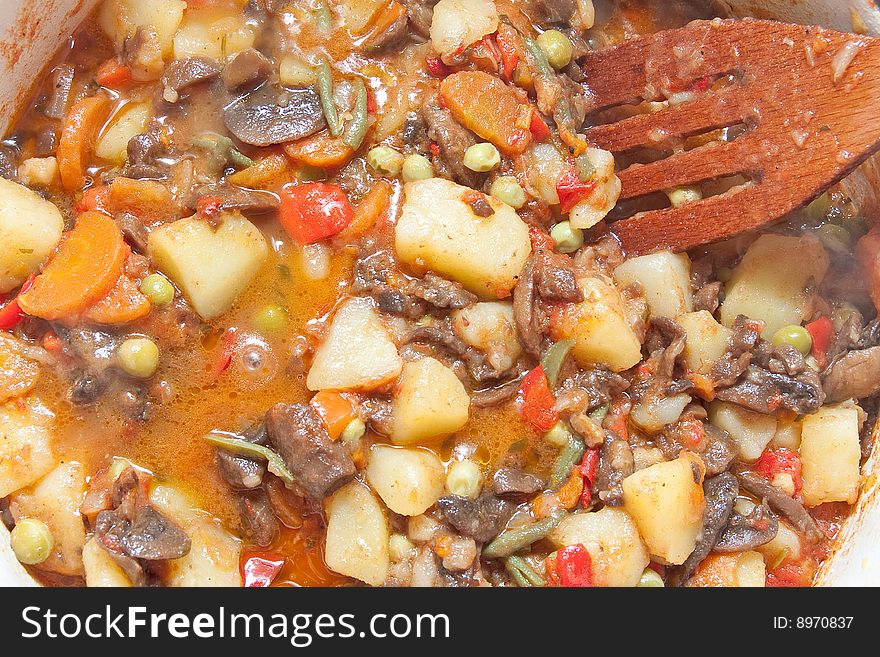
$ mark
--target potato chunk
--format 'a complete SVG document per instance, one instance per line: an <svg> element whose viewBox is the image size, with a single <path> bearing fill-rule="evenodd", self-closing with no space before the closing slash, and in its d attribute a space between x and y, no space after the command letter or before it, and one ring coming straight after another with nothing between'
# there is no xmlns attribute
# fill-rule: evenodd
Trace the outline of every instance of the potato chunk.
<svg viewBox="0 0 880 657"><path fill-rule="evenodd" d="M212 319L227 311L253 279L268 258L269 251L266 240L258 228L238 213L224 212L217 228L195 216L164 225L151 232L148 243L149 253L158 268L177 284L203 319Z"/></svg>
<svg viewBox="0 0 880 657"><path fill-rule="evenodd" d="M549 538L558 547L582 544L591 555L594 582L597 586L618 587L631 587L638 584L644 569L650 561L650 557L633 520L625 510L606 507L596 512L579 512L568 516L554 529Z"/></svg>
<svg viewBox="0 0 880 657"><path fill-rule="evenodd" d="M666 251L628 259L614 270L614 276L620 286L624 287L636 282L641 284L651 317L677 318L680 314L692 312L693 302L690 283L690 260L686 254L676 254Z"/></svg>
<svg viewBox="0 0 880 657"><path fill-rule="evenodd" d="M179 587L240 587L242 583L239 567L241 547L238 539L218 525L210 521L204 521L187 528L187 533L191 539L191 548L189 553L181 558L169 561L168 585Z"/></svg>
<svg viewBox="0 0 880 657"><path fill-rule="evenodd" d="M468 422L470 399L464 386L452 370L433 358L427 357L404 364L399 383L393 399L392 440L399 445L408 445L438 438L452 433L462 428Z"/></svg>
<svg viewBox="0 0 880 657"><path fill-rule="evenodd" d="M451 53L478 41L484 36L497 30L499 22L495 4L492 0L441 0L434 7L430 33L431 43L435 51L441 54Z"/></svg>
<svg viewBox="0 0 880 657"><path fill-rule="evenodd" d="M313 391L329 389L336 390L371 390L395 379L401 373L402 363L396 347L374 308L371 300L364 298L354 298L345 302L335 314L324 342L317 351L307 378L307 387Z"/></svg>
<svg viewBox="0 0 880 657"><path fill-rule="evenodd" d="M390 530L385 513L372 491L364 484L358 481L353 481L334 493L326 504L327 524L325 559L328 567L341 574L358 579L373 586L380 586L385 582L390 562L389 550Z"/></svg>
<svg viewBox="0 0 880 657"><path fill-rule="evenodd" d="M30 274L35 272L54 250L61 238L65 222L57 207L34 192L19 184L0 177L0 295L21 285Z"/></svg>
<svg viewBox="0 0 880 657"><path fill-rule="evenodd" d="M114 120L98 139L95 150L95 155L104 160L120 165L124 163L127 157L127 149L129 141L134 137L143 132L146 125L151 115L150 105L145 103L131 103L121 110Z"/></svg>
<svg viewBox="0 0 880 657"><path fill-rule="evenodd" d="M711 404L709 411L709 419L711 424L727 432L738 446L740 458L746 462L756 462L775 434L777 427L777 420L775 416L758 413L731 403L716 401Z"/></svg>
<svg viewBox="0 0 880 657"><path fill-rule="evenodd" d="M30 402L21 409L12 403L0 404L0 497L4 497L17 490L31 484L47 473L55 466L56 460L52 452L50 431L52 416L47 409L35 402Z"/></svg>
<svg viewBox="0 0 880 657"><path fill-rule="evenodd" d="M718 323L708 311L703 310L683 314L676 319L686 332L686 342L683 355L688 368L693 371L704 374L709 373L714 365L727 351L732 334L730 329Z"/></svg>
<svg viewBox="0 0 880 657"><path fill-rule="evenodd" d="M511 207L496 199L443 179L434 178L407 183L402 213L395 229L395 249L402 261L417 268L430 269L462 283L469 290L487 299L505 297L509 295L531 252L528 227ZM491 208L492 213L484 217L478 216L465 200L475 194Z"/></svg>
<svg viewBox="0 0 880 657"><path fill-rule="evenodd" d="M95 538L90 538L84 545L82 554L85 580L88 587L131 587L132 583L125 573L112 557L98 542Z"/></svg>
<svg viewBox="0 0 880 657"><path fill-rule="evenodd" d="M705 468L700 458L689 452L684 452L673 461L658 463L634 473L622 481L624 508L635 521L641 535L653 556L669 564L682 564L693 550L702 525L702 520L705 503L702 485Z"/></svg>
<svg viewBox="0 0 880 657"><path fill-rule="evenodd" d="M16 521L26 518L36 518L47 524L54 540L54 547L48 559L41 564L39 568L60 574L74 576L82 574L82 551L85 540L85 527L79 509L85 494L86 477L84 468L79 462L67 462L58 466L32 487L21 491L10 498L10 510Z"/></svg>
<svg viewBox="0 0 880 657"><path fill-rule="evenodd" d="M36 383L39 372L39 364L29 358L24 353L25 344L10 334L0 331L0 403L19 397L31 390Z"/></svg>
<svg viewBox="0 0 880 657"><path fill-rule="evenodd" d="M825 406L802 420L800 452L802 464L803 487L802 492L805 505L811 507L827 502L840 501L854 503L858 495L860 479L859 469L860 455L859 428L859 408L853 405Z"/></svg>
<svg viewBox="0 0 880 657"><path fill-rule="evenodd" d="M764 561L761 555L754 550L741 553L729 554L713 554L706 558L700 565L688 583L688 587L764 587L766 574Z"/></svg>
<svg viewBox="0 0 880 657"><path fill-rule="evenodd" d="M485 352L489 363L498 371L503 371L512 367L522 351L515 327L512 304L505 302L481 302L452 313L453 325L456 335L469 345Z"/></svg>
<svg viewBox="0 0 880 657"><path fill-rule="evenodd" d="M551 315L551 335L555 341L574 339L576 343L572 352L577 361L584 367L603 365L616 372L622 371L634 366L641 360L641 344L627 320L622 299L619 292L611 282L597 276L588 276L577 281L584 297L584 302L558 306Z"/></svg>
<svg viewBox="0 0 880 657"><path fill-rule="evenodd" d="M157 30L164 55L170 54L174 35L183 18L187 3L183 0L117 0L109 2L104 2L97 19L101 27L116 44L120 50L125 39L134 35L139 27L151 25Z"/></svg>
<svg viewBox="0 0 880 657"><path fill-rule="evenodd" d="M801 323L810 313L814 296L811 284L816 285L822 281L829 266L829 259L821 243L812 235L797 237L769 234L764 234L751 245L725 287L726 297L720 308L720 319L725 326L732 326L738 314L765 322L764 335L770 337L782 326Z"/></svg>
<svg viewBox="0 0 880 657"><path fill-rule="evenodd" d="M407 516L419 515L428 509L444 494L445 471L438 457L431 450L398 448L385 445L376 445L371 449L369 462L366 471L367 480L389 508L396 513Z"/></svg>

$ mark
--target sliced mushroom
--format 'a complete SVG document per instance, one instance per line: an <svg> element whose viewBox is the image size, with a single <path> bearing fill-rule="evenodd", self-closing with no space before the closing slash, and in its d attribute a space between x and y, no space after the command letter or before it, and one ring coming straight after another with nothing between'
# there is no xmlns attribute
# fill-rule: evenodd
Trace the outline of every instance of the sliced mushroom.
<svg viewBox="0 0 880 657"><path fill-rule="evenodd" d="M319 95L314 89L287 89L272 85L265 85L250 93L243 96L228 106L225 111L224 118L227 128L242 142L257 146L265 146L298 140L316 133L323 129L326 125Z"/></svg>

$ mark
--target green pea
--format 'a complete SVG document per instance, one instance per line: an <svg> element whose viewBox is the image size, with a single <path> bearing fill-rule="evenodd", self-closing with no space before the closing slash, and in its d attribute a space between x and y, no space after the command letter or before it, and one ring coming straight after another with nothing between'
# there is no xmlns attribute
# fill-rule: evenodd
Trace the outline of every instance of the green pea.
<svg viewBox="0 0 880 657"><path fill-rule="evenodd" d="M487 172L497 168L500 164L500 154L497 148L493 145L489 143L479 143L468 148L463 158L463 164L468 168L476 172Z"/></svg>
<svg viewBox="0 0 880 657"><path fill-rule="evenodd" d="M38 519L26 518L17 522L11 533L10 541L12 549L20 563L28 565L33 565L41 563L49 557L54 544L54 539L47 525Z"/></svg>
<svg viewBox="0 0 880 657"><path fill-rule="evenodd" d="M645 568L637 586L641 588L644 587L665 587L664 581L656 571L650 568Z"/></svg>
<svg viewBox="0 0 880 657"><path fill-rule="evenodd" d="M253 318L254 325L262 334L275 333L283 329L288 319L286 311L281 307L277 305L267 305L257 311Z"/></svg>
<svg viewBox="0 0 880 657"><path fill-rule="evenodd" d="M410 154L404 160L402 166L402 175L404 182L409 182L418 180L429 179L434 176L433 166L429 160L420 154Z"/></svg>
<svg viewBox="0 0 880 657"><path fill-rule="evenodd" d="M490 194L494 197L515 209L519 209L525 205L527 199L525 192L514 176L502 176L494 180L490 188Z"/></svg>
<svg viewBox="0 0 880 657"><path fill-rule="evenodd" d="M702 199L702 193L697 187L679 187L667 192L667 195L673 207L681 207L688 204L696 202Z"/></svg>
<svg viewBox="0 0 880 657"><path fill-rule="evenodd" d="M376 146L369 151L366 158L367 164L381 175L389 177L395 177L400 173L405 158L397 151L387 146Z"/></svg>
<svg viewBox="0 0 880 657"><path fill-rule="evenodd" d="M536 41L538 45L544 53L548 61L552 67L558 70L563 68L570 63L573 53L573 47L571 42L567 36L558 30L547 30L537 37Z"/></svg>
<svg viewBox="0 0 880 657"><path fill-rule="evenodd" d="M803 326L797 325L787 325L777 330L772 337L771 342L777 346L785 344L792 346L803 354L807 354L811 351L812 341L810 334Z"/></svg>
<svg viewBox="0 0 880 657"><path fill-rule="evenodd" d="M148 378L154 374L158 367L159 359L159 348L153 341L147 338L137 337L125 340L117 350L116 357L117 363L124 372L136 378Z"/></svg>
<svg viewBox="0 0 880 657"><path fill-rule="evenodd" d="M551 231L550 235L556 244L557 250L563 253L571 253L576 251L583 245L584 241L583 232L579 229L572 226L569 221L564 221L555 225Z"/></svg>
<svg viewBox="0 0 880 657"><path fill-rule="evenodd" d="M141 282L140 289L143 294L147 296L152 304L158 306L166 305L173 300L175 293L174 287L167 278L160 274L156 273L148 276Z"/></svg>
<svg viewBox="0 0 880 657"><path fill-rule="evenodd" d="M825 219L828 215L831 208L831 200L830 195L826 192L815 199L807 206L806 210L809 217L814 220L819 221Z"/></svg>

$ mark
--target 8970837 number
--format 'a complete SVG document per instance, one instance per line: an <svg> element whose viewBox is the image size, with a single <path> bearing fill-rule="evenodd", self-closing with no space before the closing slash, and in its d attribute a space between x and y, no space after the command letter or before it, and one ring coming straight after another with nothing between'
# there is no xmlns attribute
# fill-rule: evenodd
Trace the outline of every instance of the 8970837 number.
<svg viewBox="0 0 880 657"><path fill-rule="evenodd" d="M796 617L794 624L795 628L800 629L849 629L853 621L853 616L830 617L822 616L809 616L805 617Z"/></svg>

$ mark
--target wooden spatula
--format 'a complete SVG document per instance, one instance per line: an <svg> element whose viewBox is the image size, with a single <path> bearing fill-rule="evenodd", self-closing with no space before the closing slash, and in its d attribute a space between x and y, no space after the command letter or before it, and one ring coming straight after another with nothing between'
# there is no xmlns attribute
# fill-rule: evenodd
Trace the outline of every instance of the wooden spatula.
<svg viewBox="0 0 880 657"><path fill-rule="evenodd" d="M589 54L582 62L592 112L642 100L664 101L671 91L691 89L693 100L657 112L632 116L618 122L588 128L587 140L618 155L637 148L655 148L666 139L705 134L719 128L745 123L747 130L733 141L711 143L647 164L635 164L619 173L624 200L674 188L741 174L751 182L688 205L639 213L612 226L628 253L637 254L663 249L680 250L726 238L765 225L802 206L850 172L880 146L880 39L812 27L759 20L693 22L684 28L662 32ZM703 92L708 82L731 73L732 84Z"/></svg>

